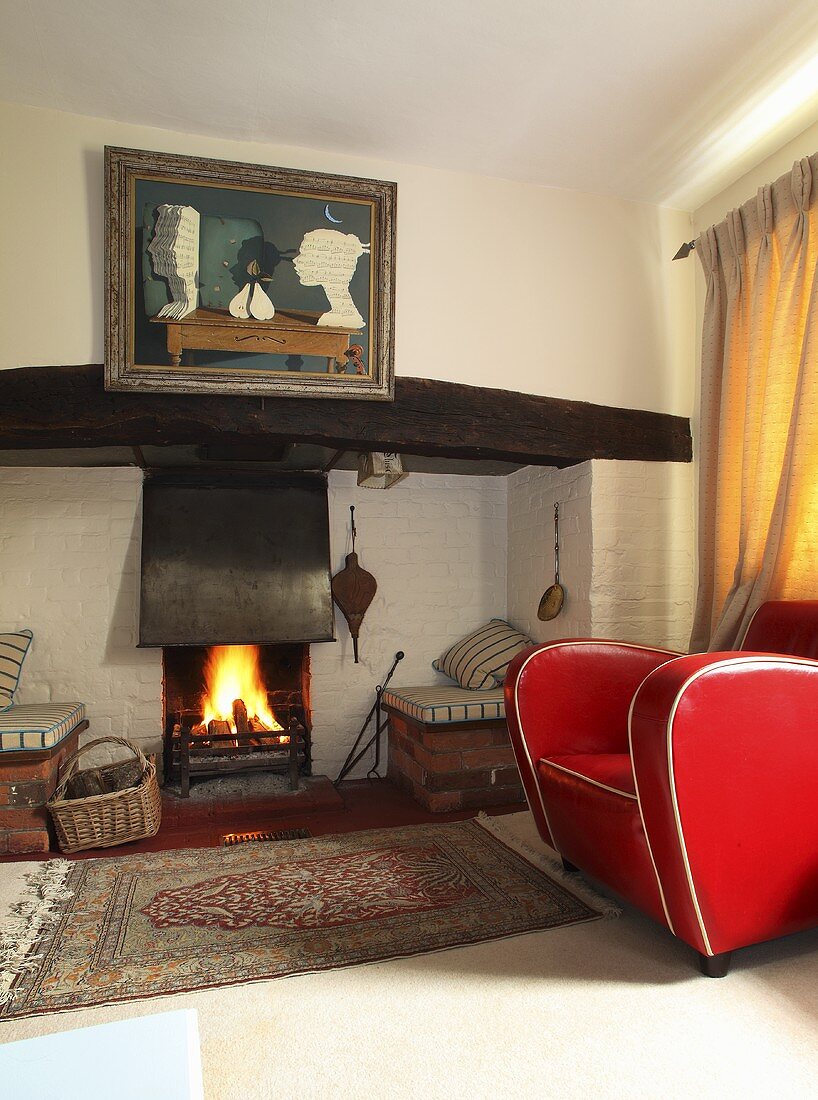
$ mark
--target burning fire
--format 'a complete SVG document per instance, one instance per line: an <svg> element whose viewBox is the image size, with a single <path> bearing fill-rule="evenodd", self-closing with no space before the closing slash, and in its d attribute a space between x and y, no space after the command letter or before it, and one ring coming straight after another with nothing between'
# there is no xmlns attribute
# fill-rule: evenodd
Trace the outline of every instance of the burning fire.
<svg viewBox="0 0 818 1100"><path fill-rule="evenodd" d="M254 718L270 731L279 731L283 728L276 719L269 705L259 666L259 648L254 645L228 645L212 647L208 654L204 670L206 691L202 698L203 724L206 728L212 720L229 722L231 732L236 733L233 706L235 700L243 701L250 719Z"/></svg>

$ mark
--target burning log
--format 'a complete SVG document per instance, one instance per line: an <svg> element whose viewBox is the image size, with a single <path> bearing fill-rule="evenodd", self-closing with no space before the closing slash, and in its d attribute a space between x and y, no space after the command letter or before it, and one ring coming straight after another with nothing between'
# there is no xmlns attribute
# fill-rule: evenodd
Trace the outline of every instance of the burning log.
<svg viewBox="0 0 818 1100"><path fill-rule="evenodd" d="M261 719L256 714L249 718L249 725L251 733L255 735L252 739L251 744L256 747L263 748L269 744L271 739L272 729Z"/></svg>
<svg viewBox="0 0 818 1100"><path fill-rule="evenodd" d="M252 728L251 722L248 718L248 713L246 705L242 699L237 699L233 701L232 708L233 717L236 728L237 735L246 735L251 732Z"/></svg>
<svg viewBox="0 0 818 1100"><path fill-rule="evenodd" d="M226 735L230 736L233 732L231 729L229 721L225 720L212 719L207 726L207 731L209 736Z"/></svg>
<svg viewBox="0 0 818 1100"><path fill-rule="evenodd" d="M193 726L190 731L192 736L197 737L206 737L208 733L208 727L202 722Z"/></svg>

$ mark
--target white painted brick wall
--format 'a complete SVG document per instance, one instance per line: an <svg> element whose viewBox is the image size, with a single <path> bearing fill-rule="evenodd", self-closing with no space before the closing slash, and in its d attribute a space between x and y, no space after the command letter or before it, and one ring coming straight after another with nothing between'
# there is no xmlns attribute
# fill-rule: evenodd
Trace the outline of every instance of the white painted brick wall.
<svg viewBox="0 0 818 1100"><path fill-rule="evenodd" d="M361 564L377 577L379 589L361 630L361 664L354 666L347 624L337 615L337 642L311 646L315 770L335 775L398 648L407 652L393 682L395 686L436 681L429 663L457 637L495 615L504 616L536 639L598 635L685 648L693 605L693 491L690 465L595 462L565 470L526 468L507 479L413 474L387 492L356 487L354 473L333 470L329 480L333 572L341 567L349 548L349 504L355 504ZM161 746L161 652L137 649L141 473L134 469L4 469L0 469L0 630L30 625L36 635L19 691L21 702L85 700L92 724L88 737L122 733L153 752ZM549 624L535 618L540 595L553 579L553 501L561 501L561 567L567 595L563 613Z"/></svg>
<svg viewBox="0 0 818 1100"><path fill-rule="evenodd" d="M85 740L110 734L127 736L148 751L159 751L161 744L161 650L137 649L141 472L135 469L18 469L0 468L0 629L28 626L34 631L34 641L25 664L18 696L20 702L85 701L91 725Z"/></svg>
<svg viewBox="0 0 818 1100"><path fill-rule="evenodd" d="M692 464L609 461L592 462L593 531L593 580L591 596L593 635L687 650L692 622L694 602L694 485Z"/></svg>
<svg viewBox="0 0 818 1100"><path fill-rule="evenodd" d="M591 527L592 485L591 462L566 469L527 467L512 474L508 479L508 608L511 622L530 637L539 642L561 637L590 635L592 627L591 595L593 562ZM560 502L560 576L566 595L562 611L556 619L544 623L537 618L537 610L543 591L554 582L554 503Z"/></svg>
<svg viewBox="0 0 818 1100"><path fill-rule="evenodd" d="M161 746L161 650L137 650L141 473L134 469L0 469L0 630L30 625L36 637L26 664L19 696L21 702L84 700L88 705L92 736L123 734L153 752ZM430 662L462 632L506 611L506 485L500 478L412 475L388 491L357 488L353 473L335 470L330 476L332 571L342 567L348 549L349 504L355 503L361 564L377 577L379 589L361 630L361 664L353 664L351 641L343 617L337 615L337 642L312 645L315 770L334 775L371 704L375 684L383 677L397 648L407 652L394 684L433 682Z"/></svg>
<svg viewBox="0 0 818 1100"><path fill-rule="evenodd" d="M332 572L342 568L351 546L349 535L349 506L354 503L360 564L376 577L379 589L364 621L360 639L360 665L354 665L350 635L343 617L336 611L336 642L311 646L315 770L335 776L372 703L374 688L387 672L398 649L406 653L395 674L392 687L445 682L429 665L458 637L493 617L506 615L506 484L503 478L426 475L413 474L386 491L357 487L354 472L333 471L330 478Z"/></svg>
<svg viewBox="0 0 818 1100"><path fill-rule="evenodd" d="M594 461L564 470L527 468L509 477L508 607L511 620L538 641L575 636L606 637L686 650L692 621L694 592L693 468L691 464ZM561 578L567 592L563 613L547 624L535 617L540 596L553 576L553 508L555 500L561 501Z"/></svg>

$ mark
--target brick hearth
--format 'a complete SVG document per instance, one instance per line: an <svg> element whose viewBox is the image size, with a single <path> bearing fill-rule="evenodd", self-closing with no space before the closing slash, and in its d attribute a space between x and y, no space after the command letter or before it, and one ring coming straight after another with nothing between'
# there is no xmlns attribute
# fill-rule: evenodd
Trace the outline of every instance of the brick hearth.
<svg viewBox="0 0 818 1100"><path fill-rule="evenodd" d="M0 754L0 854L13 854L47 852L51 847L50 820L46 804L56 789L61 764L77 749L79 734L89 723L83 722L53 748L39 751L17 751Z"/></svg>
<svg viewBox="0 0 818 1100"><path fill-rule="evenodd" d="M511 804L524 801L524 794L504 720L426 725L395 711L389 710L389 779L408 790L423 806L435 813Z"/></svg>

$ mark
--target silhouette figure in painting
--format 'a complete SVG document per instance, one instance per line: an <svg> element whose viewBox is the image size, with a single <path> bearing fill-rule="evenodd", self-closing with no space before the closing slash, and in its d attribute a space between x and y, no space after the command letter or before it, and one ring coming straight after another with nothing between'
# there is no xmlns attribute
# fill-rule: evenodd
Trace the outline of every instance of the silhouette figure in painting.
<svg viewBox="0 0 818 1100"><path fill-rule="evenodd" d="M331 308L317 320L317 325L356 329L365 327L365 321L355 305L349 290L349 284L355 272L359 256L369 253L369 245L364 245L356 235L343 233L336 230L322 228L307 232L304 236L298 253L293 260L293 266L302 286L322 286Z"/></svg>

